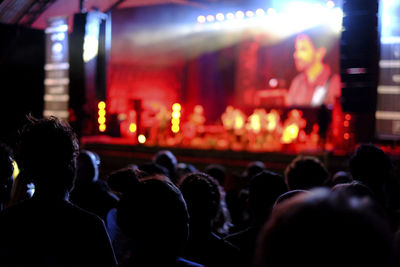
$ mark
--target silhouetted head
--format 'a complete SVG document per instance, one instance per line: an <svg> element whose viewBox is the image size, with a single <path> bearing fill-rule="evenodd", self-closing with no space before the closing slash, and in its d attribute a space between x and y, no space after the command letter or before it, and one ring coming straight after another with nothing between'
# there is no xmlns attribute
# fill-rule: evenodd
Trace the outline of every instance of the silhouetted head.
<svg viewBox="0 0 400 267"><path fill-rule="evenodd" d="M245 172L244 170L243 177L244 177L248 180L249 180L254 176L264 170L265 170L265 164L260 161L254 161L250 163L246 166Z"/></svg>
<svg viewBox="0 0 400 267"><path fill-rule="evenodd" d="M86 150L81 150L77 158L77 166L76 179L75 183L90 183L94 182L98 180L99 172L99 167L100 161L98 156L94 152Z"/></svg>
<svg viewBox="0 0 400 267"><path fill-rule="evenodd" d="M177 176L176 169L178 162L176 158L172 152L168 150L162 150L155 154L153 158L153 162L162 166L169 170L169 178L175 183L176 183L178 178Z"/></svg>
<svg viewBox="0 0 400 267"><path fill-rule="evenodd" d="M325 189L317 189L308 193L300 194L278 205L269 221L264 228L259 240L256 257L256 267L306 266L315 267L326 266L330 267L345 266L364 266L368 267L385 266L392 266L393 254L393 238L387 223L381 216L374 212L374 203L368 199L360 199L356 197L346 197L340 194L331 193Z"/></svg>
<svg viewBox="0 0 400 267"><path fill-rule="evenodd" d="M135 188L139 182L139 179L143 178L145 175L145 173L138 169L127 167L128 168L123 168L113 172L108 176L107 181L109 188L120 195L124 194L131 191L135 190Z"/></svg>
<svg viewBox="0 0 400 267"><path fill-rule="evenodd" d="M0 202L1 206L5 202L9 201L10 197L11 197L11 193L13 182L13 173L14 169L12 155L11 150L4 144L0 142ZM1 209L3 207L0 207L0 211Z"/></svg>
<svg viewBox="0 0 400 267"><path fill-rule="evenodd" d="M225 181L226 177L226 170L222 165L216 164L211 164L207 166L204 171L206 173L218 181L219 185L224 186Z"/></svg>
<svg viewBox="0 0 400 267"><path fill-rule="evenodd" d="M292 190L285 193L284 193L277 198L274 204L274 208L278 205L289 199L290 199L297 195L301 193L306 193L310 191L304 190Z"/></svg>
<svg viewBox="0 0 400 267"><path fill-rule="evenodd" d="M298 156L289 164L285 170L285 180L290 190L301 189L305 190L310 189L316 187L323 186L325 182L329 177L328 172L322 163L316 157L306 156Z"/></svg>
<svg viewBox="0 0 400 267"><path fill-rule="evenodd" d="M179 180L181 179L188 174L193 173L197 171L196 167L191 164L187 163L180 162L182 163L178 163L176 168L179 179Z"/></svg>
<svg viewBox="0 0 400 267"><path fill-rule="evenodd" d="M161 175L168 176L169 178L169 173L168 169L163 166L160 165L152 162L148 162L139 165L138 168L140 171L144 172L145 176Z"/></svg>
<svg viewBox="0 0 400 267"><path fill-rule="evenodd" d="M330 187L332 187L338 184L349 183L351 183L353 180L350 173L343 171L339 171L335 173L331 179L328 179L326 185Z"/></svg>
<svg viewBox="0 0 400 267"><path fill-rule="evenodd" d="M186 205L181 193L177 187L172 184L169 180L160 176L145 178L136 185L134 190L124 195L119 202L117 210L117 223L123 232L132 239L134 247L132 257L135 258L145 257L149 263L167 258L175 259L180 256L188 238L188 223L189 219Z"/></svg>
<svg viewBox="0 0 400 267"><path fill-rule="evenodd" d="M273 206L277 198L281 195L288 191L287 185L284 181L283 177L275 173L268 171L262 171L256 175L250 180L249 189L249 205L255 218L255 223L259 225L263 224L269 217Z"/></svg>
<svg viewBox="0 0 400 267"><path fill-rule="evenodd" d="M78 141L75 134L67 123L53 117L41 119L36 119L32 117L28 117L28 122L23 128L21 132L17 153L17 157L19 165L26 176L34 181L37 195L39 192L56 193L68 192L72 188L76 167L76 159L79 149Z"/></svg>
<svg viewBox="0 0 400 267"><path fill-rule="evenodd" d="M204 173L199 172L185 176L181 182L180 189L184 197L187 204L190 217L191 226L199 226L207 228L210 227L212 222L215 218L220 207L220 195L217 182L210 176Z"/></svg>
<svg viewBox="0 0 400 267"><path fill-rule="evenodd" d="M381 190L382 185L388 180L391 174L392 168L392 164L390 159L383 150L376 146L371 144L361 144L355 151L349 162L351 175L353 176L353 179L358 180L362 182L369 187L375 192Z"/></svg>

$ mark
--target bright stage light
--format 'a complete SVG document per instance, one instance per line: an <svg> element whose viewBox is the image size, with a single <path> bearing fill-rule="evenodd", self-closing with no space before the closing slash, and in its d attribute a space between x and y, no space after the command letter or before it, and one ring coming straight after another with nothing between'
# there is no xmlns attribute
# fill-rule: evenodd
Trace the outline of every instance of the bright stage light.
<svg viewBox="0 0 400 267"><path fill-rule="evenodd" d="M131 123L129 126L129 130L131 133L135 133L137 129L137 125L135 123Z"/></svg>
<svg viewBox="0 0 400 267"><path fill-rule="evenodd" d="M276 14L277 13L275 9L273 8L268 8L267 13L267 14L271 16Z"/></svg>
<svg viewBox="0 0 400 267"><path fill-rule="evenodd" d="M138 137L138 141L140 144L144 144L146 141L146 137L142 134L141 133Z"/></svg>
<svg viewBox="0 0 400 267"><path fill-rule="evenodd" d="M216 19L219 21L223 21L224 19L225 18L223 13L219 13L216 15Z"/></svg>
<svg viewBox="0 0 400 267"><path fill-rule="evenodd" d="M237 11L235 15L236 15L236 18L241 19L245 18L244 17L244 15L243 11Z"/></svg>
<svg viewBox="0 0 400 267"><path fill-rule="evenodd" d="M329 8L334 8L335 6L335 5L334 1L332 1L330 0L326 2L326 6Z"/></svg>
<svg viewBox="0 0 400 267"><path fill-rule="evenodd" d="M207 19L208 22L213 22L215 19L216 18L212 15L208 15L206 19Z"/></svg>
<svg viewBox="0 0 400 267"><path fill-rule="evenodd" d="M229 20L231 20L235 18L235 15L232 13L230 12L226 14L226 18Z"/></svg>
<svg viewBox="0 0 400 267"><path fill-rule="evenodd" d="M254 12L249 10L247 11L246 12L246 16L249 17L253 17L254 16Z"/></svg>
<svg viewBox="0 0 400 267"><path fill-rule="evenodd" d="M197 17L197 22L202 24L203 23L207 22L206 21L206 20L205 16L201 16L203 15Z"/></svg>
<svg viewBox="0 0 400 267"><path fill-rule="evenodd" d="M257 17L258 16L263 16L265 13L266 12L262 9L260 8L256 10Z"/></svg>

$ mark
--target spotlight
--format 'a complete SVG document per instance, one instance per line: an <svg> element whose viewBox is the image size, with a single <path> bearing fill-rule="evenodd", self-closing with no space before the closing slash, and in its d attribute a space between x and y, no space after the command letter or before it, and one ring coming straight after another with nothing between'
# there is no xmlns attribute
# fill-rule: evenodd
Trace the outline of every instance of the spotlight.
<svg viewBox="0 0 400 267"><path fill-rule="evenodd" d="M274 8L270 8L267 10L267 14L270 15L275 15L277 13L275 9Z"/></svg>
<svg viewBox="0 0 400 267"><path fill-rule="evenodd" d="M202 16L198 16L197 19L198 23L201 23L202 24L206 22L206 18L205 17L201 15Z"/></svg>
<svg viewBox="0 0 400 267"><path fill-rule="evenodd" d="M234 14L230 12L231 13L227 13L226 16L226 18L229 20L231 20L235 18L235 15Z"/></svg>
<svg viewBox="0 0 400 267"><path fill-rule="evenodd" d="M256 10L257 17L258 16L263 16L265 13L266 12L262 9L260 8Z"/></svg>
<svg viewBox="0 0 400 267"><path fill-rule="evenodd" d="M215 19L213 15L208 15L206 19L207 19L208 22L213 22Z"/></svg>
<svg viewBox="0 0 400 267"><path fill-rule="evenodd" d="M223 21L225 17L224 18L224 14L220 13L219 12L216 16L216 19L219 21Z"/></svg>
<svg viewBox="0 0 400 267"><path fill-rule="evenodd" d="M236 14L236 18L241 19L244 17L244 13L241 11L237 11Z"/></svg>
<svg viewBox="0 0 400 267"><path fill-rule="evenodd" d="M334 1L330 0L326 2L326 6L329 8L334 8L335 6L335 5Z"/></svg>
<svg viewBox="0 0 400 267"><path fill-rule="evenodd" d="M246 12L246 16L249 17L253 17L254 16L254 12L249 10L247 11Z"/></svg>

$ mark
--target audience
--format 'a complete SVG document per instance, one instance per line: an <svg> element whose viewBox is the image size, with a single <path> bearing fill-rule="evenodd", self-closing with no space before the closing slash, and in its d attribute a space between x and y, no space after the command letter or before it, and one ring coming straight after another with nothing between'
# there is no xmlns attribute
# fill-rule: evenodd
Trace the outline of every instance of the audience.
<svg viewBox="0 0 400 267"><path fill-rule="evenodd" d="M29 121L22 130L17 151L17 159L22 172L35 183L35 192L32 198L21 202L7 208L0 213L0 266L114 266L116 262L111 244L103 222L100 218L79 208L68 201L68 195L73 185L76 167L76 159L79 149L78 142L70 127L66 124L53 117L46 119L36 119L29 116Z"/></svg>
<svg viewBox="0 0 400 267"><path fill-rule="evenodd" d="M284 176L267 170L261 161L250 162L241 173L229 173L224 166L217 164L206 165L203 173L190 163L179 163L171 150L161 150L148 162L130 165L107 174L99 174L100 156L91 150L79 150L78 140L69 125L53 117L43 119L28 118L28 122L22 129L16 151L16 159L21 170L17 180L13 179L13 159L10 149L0 142L0 266L118 266L166 266L241 266L246 267L303 266L375 266L390 267L399 265L400 231L400 165L395 165L383 150L373 144L361 144L350 157L348 170L338 171L331 177L323 163L314 156L297 156L284 170Z"/></svg>

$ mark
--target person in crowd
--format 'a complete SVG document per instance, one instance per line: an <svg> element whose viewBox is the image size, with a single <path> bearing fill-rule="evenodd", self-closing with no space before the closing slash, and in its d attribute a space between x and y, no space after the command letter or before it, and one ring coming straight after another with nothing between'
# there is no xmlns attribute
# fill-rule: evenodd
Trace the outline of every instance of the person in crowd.
<svg viewBox="0 0 400 267"><path fill-rule="evenodd" d="M253 221L251 226L245 230L228 236L226 240L239 248L241 259L241 266L252 266L254 251L258 234L262 227L269 218L276 200L280 196L288 191L287 186L282 176L272 172L264 170L256 175L250 180L249 189L249 197L248 202L251 212Z"/></svg>
<svg viewBox="0 0 400 267"><path fill-rule="evenodd" d="M152 162L160 165L164 167L168 170L168 176L174 184L178 184L178 179L179 179L177 171L177 166L178 162L175 156L171 151L167 150L161 150L155 154L152 160Z"/></svg>
<svg viewBox="0 0 400 267"><path fill-rule="evenodd" d="M81 150L77 159L77 172L74 187L70 194L70 201L80 207L99 216L105 221L109 211L117 205L119 199L116 195L112 193L108 186L107 182L99 179L99 170L100 158L96 154L98 153L86 150Z"/></svg>
<svg viewBox="0 0 400 267"><path fill-rule="evenodd" d="M333 187L338 184L349 183L350 183L354 180L353 179L350 173L345 171L338 171L331 177L333 178L328 179L325 184L329 187Z"/></svg>
<svg viewBox="0 0 400 267"><path fill-rule="evenodd" d="M35 183L35 192L32 198L16 204L7 208L0 213L0 266L115 266L116 260L104 223L100 218L79 208L68 201L68 195L73 185L76 168L76 160L79 150L78 142L75 134L68 124L54 117L39 119L28 117L28 123L22 128L17 151L17 160L21 168L21 172Z"/></svg>
<svg viewBox="0 0 400 267"><path fill-rule="evenodd" d="M226 192L224 188L226 177L226 169L222 165L216 164L211 164L205 167L204 172L214 178L218 183L218 187L220 195L220 208L215 219L213 223L213 231L219 235L223 237L230 233L230 230L233 225L231 217L226 201Z"/></svg>
<svg viewBox="0 0 400 267"><path fill-rule="evenodd" d="M306 193L309 191L307 190L301 190L297 189L299 190L291 190L287 192L284 193L277 198L274 204L273 209L274 209L280 204L289 199L290 199L295 196L301 193Z"/></svg>
<svg viewBox="0 0 400 267"><path fill-rule="evenodd" d="M11 194L13 183L13 174L14 170L12 154L11 149L3 143L0 142L0 211L4 209L8 205L11 198Z"/></svg>
<svg viewBox="0 0 400 267"><path fill-rule="evenodd" d="M363 199L350 195L331 193L328 189L318 188L306 193L299 194L277 206L273 213L271 218L264 228L259 239L255 261L255 267L276 267L303 266L316 267L322 266L331 267L344 266L383 267L396 266L396 260L393 236L386 220L376 213L376 204L369 198Z"/></svg>
<svg viewBox="0 0 400 267"><path fill-rule="evenodd" d="M189 232L189 219L186 204L179 189L168 179L162 176L145 177L129 192L123 195L119 203L117 210L117 222L120 229L130 240L131 245L128 252L121 262L121 266L155 266L203 266L182 258L183 253Z"/></svg>
<svg viewBox="0 0 400 267"><path fill-rule="evenodd" d="M212 230L213 221L217 214L220 204L220 195L217 182L210 176L204 173L199 172L185 176L180 185L180 189L187 204L190 217L190 226L189 241L184 254L187 259L198 262L207 266L230 266L235 263L236 249L230 244L226 242L215 234Z"/></svg>
<svg viewBox="0 0 400 267"><path fill-rule="evenodd" d="M165 167L159 164L152 162L146 162L139 165L138 168L141 171L147 176L161 175L169 177L169 170Z"/></svg>
<svg viewBox="0 0 400 267"><path fill-rule="evenodd" d="M125 195L135 191L141 179L148 175L136 168L131 166L129 166L115 171L110 174L107 179L109 185L112 190L117 194L119 198L123 198ZM114 250L116 257L118 262L123 262L127 259L125 259L129 253L132 243L130 239L122 232L118 225L117 220L117 208L113 208L108 213L106 222L107 228Z"/></svg>
<svg viewBox="0 0 400 267"><path fill-rule="evenodd" d="M323 164L318 158L310 156L304 156L300 155L295 158L285 169L285 180L290 190L294 190L298 189L303 190L307 190L315 187L319 187L323 186L329 178L329 174L327 170Z"/></svg>
<svg viewBox="0 0 400 267"><path fill-rule="evenodd" d="M295 40L295 51L293 55L296 68L299 73L293 80L288 91L287 102L288 105L304 106L317 106L326 105L331 107L340 96L341 92L340 77L337 73L334 73L329 65L323 62L326 54L327 54L327 41L329 42L329 38L320 35L322 34L317 29L308 33L302 33L298 34Z"/></svg>
<svg viewBox="0 0 400 267"><path fill-rule="evenodd" d="M198 171L196 167L194 165L187 163L182 162L178 163L176 168L178 176L178 185L179 183L183 177L191 173L197 172Z"/></svg>

